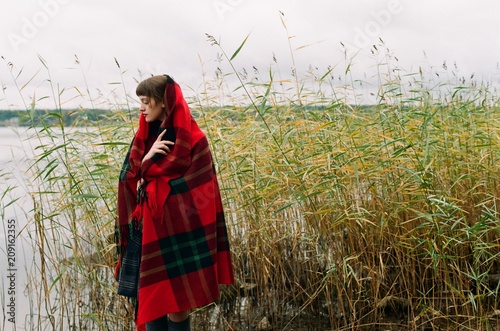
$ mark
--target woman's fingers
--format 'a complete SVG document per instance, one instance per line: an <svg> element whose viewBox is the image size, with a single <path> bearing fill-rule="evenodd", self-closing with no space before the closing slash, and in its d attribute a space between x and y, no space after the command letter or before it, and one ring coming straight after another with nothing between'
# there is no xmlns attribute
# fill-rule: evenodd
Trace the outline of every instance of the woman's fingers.
<svg viewBox="0 0 500 331"><path fill-rule="evenodd" d="M171 149L174 144L174 142L166 140L164 141L161 140L164 135L166 131L167 130L165 130L161 132L156 140L150 150L144 158L144 160L147 159L151 158L156 154L169 155L167 154L171 152Z"/></svg>
<svg viewBox="0 0 500 331"><path fill-rule="evenodd" d="M163 137L167 130L163 130L159 135L156 141L158 142L161 141L162 137Z"/></svg>
<svg viewBox="0 0 500 331"><path fill-rule="evenodd" d="M154 145L153 147L157 152L163 154L167 154L169 151L170 153L170 147L174 145L174 143L170 141L157 141Z"/></svg>

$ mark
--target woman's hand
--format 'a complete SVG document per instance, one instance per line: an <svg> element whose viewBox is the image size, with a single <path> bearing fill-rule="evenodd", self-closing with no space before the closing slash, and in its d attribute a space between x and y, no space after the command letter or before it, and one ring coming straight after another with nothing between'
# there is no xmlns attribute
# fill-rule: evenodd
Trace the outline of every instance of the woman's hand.
<svg viewBox="0 0 500 331"><path fill-rule="evenodd" d="M158 137L147 154L144 156L143 161L152 158L155 154L159 154L166 155L171 152L169 147L174 146L174 142L165 140L166 141L162 141L162 137L163 137L167 130L164 130Z"/></svg>

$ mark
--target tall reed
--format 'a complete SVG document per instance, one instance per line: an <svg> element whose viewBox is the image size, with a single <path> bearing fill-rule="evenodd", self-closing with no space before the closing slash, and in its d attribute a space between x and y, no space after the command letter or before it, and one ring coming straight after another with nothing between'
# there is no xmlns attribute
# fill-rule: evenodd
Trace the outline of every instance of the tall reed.
<svg viewBox="0 0 500 331"><path fill-rule="evenodd" d="M428 71L406 72L383 46L373 50L377 84L373 104L365 105L358 100L371 91L350 78L353 60L346 50L344 66L294 71L291 78L269 67L263 80L258 68L239 68L234 61L244 49L246 38L230 57L212 36L210 40L225 56L212 77L203 75L202 91L189 101L194 115L208 135L215 158L229 224L237 285L224 288L220 302L192 313L199 330L255 330L266 318L275 330L370 330L394 327L411 330L442 328L453 330L490 330L497 320L499 283L498 178L499 169L498 98L488 86L456 75L457 70L443 67L439 72ZM25 329L132 330L132 305L116 295L112 274L115 258L112 239L118 172L136 122L128 101L92 128L66 127L62 120L61 91L54 91L55 110L46 116L60 119L60 126L32 127L35 155L29 172L33 205L29 229L37 252L32 281L27 286L37 312ZM48 64L41 59L53 91ZM93 99L89 92L80 96Z"/></svg>

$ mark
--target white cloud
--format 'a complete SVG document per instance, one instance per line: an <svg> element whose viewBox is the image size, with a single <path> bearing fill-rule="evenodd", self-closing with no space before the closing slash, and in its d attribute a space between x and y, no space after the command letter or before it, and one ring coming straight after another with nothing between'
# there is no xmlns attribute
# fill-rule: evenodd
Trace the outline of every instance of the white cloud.
<svg viewBox="0 0 500 331"><path fill-rule="evenodd" d="M371 0L349 1L315 0L311 1L281 0L272 2L261 0L214 0L170 1L152 0L145 3L131 0L84 1L72 0L24 0L2 4L0 23L3 34L0 38L0 54L7 60L0 64L0 82L7 87L5 97L0 93L0 108L24 107L9 75L7 62L15 63L14 74L23 69L18 81L22 86L34 75L34 80L23 89L24 99L29 100L35 92L37 96L51 95L46 70L38 59L38 53L47 61L54 82L68 90L75 86L84 91L84 77L92 89L109 90L117 87L108 83L121 81L120 71L114 63L114 58L118 58L128 90L133 92L138 69L145 73L169 73L182 83L194 88L200 84L202 72L200 59L206 62L207 75L211 76L217 65L215 60L218 49L207 42L205 32L219 39L229 56L250 33L247 43L234 62L238 69L255 66L264 71L272 65L275 54L281 74L288 77L291 68L291 55L286 32L280 20L280 15L286 23L298 71L305 72L310 64L326 71L327 66L344 66L340 42L360 51L356 59L356 74L369 76L375 60L370 57L370 46L382 38L404 67L413 70L426 61L434 66L440 66L445 59L450 63L455 62L464 73L475 72L477 76L491 77L500 58L500 41L497 36L500 26L496 14L500 8L500 3L493 0L474 2L463 0ZM79 57L82 67L75 65L75 54ZM222 62L223 69L228 70L227 63Z"/></svg>

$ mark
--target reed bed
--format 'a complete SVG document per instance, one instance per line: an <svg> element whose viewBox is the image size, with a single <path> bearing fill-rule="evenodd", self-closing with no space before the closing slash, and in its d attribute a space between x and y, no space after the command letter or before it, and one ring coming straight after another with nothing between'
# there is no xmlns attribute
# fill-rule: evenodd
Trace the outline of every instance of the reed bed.
<svg viewBox="0 0 500 331"><path fill-rule="evenodd" d="M212 78L202 74L203 90L189 100L193 113L209 137L220 180L230 232L237 284L225 288L218 303L192 312L198 330L450 330L491 330L498 328L500 275L499 216L499 98L491 86L457 76L453 69L441 68L439 80L433 69L404 72L388 54L379 54L372 105L360 104L359 97L367 91L360 81L353 80L348 52L342 69L293 70L289 78L269 67L264 76L233 64L245 41L230 58L214 38L209 39L227 58ZM33 128L33 140L38 142L29 173L33 206L28 230L37 253L32 280L27 287L36 311L25 329L80 330L133 330L133 310L131 304L117 295L112 275L116 256L112 239L118 172L137 119L129 104L123 104L109 117L87 129L61 126ZM63 116L56 111L47 116Z"/></svg>

